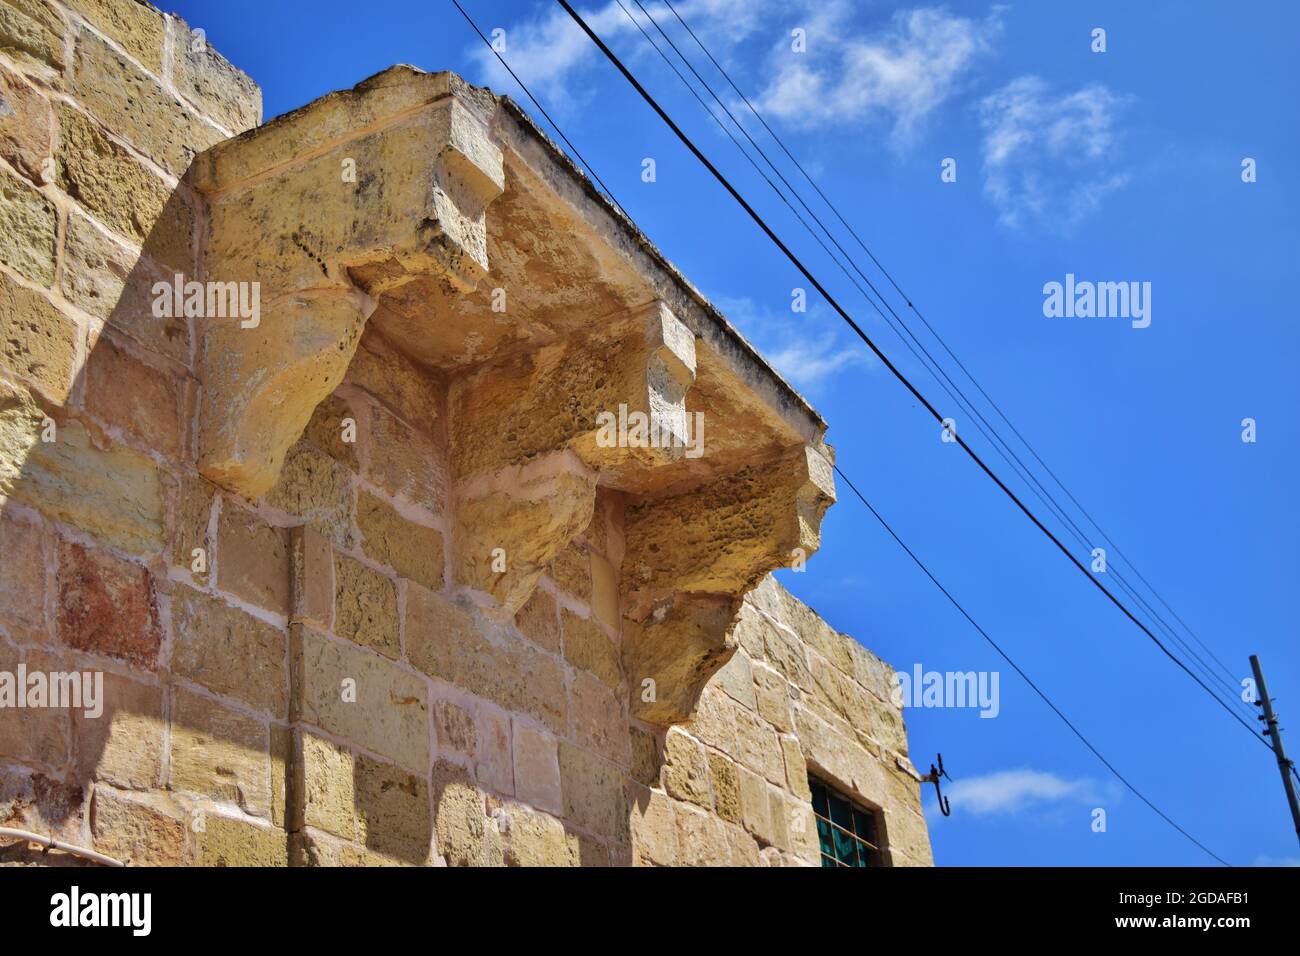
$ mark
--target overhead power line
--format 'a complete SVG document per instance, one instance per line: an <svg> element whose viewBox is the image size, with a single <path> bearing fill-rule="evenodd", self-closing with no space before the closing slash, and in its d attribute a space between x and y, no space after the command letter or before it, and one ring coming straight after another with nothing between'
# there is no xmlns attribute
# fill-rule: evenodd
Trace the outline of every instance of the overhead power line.
<svg viewBox="0 0 1300 956"><path fill-rule="evenodd" d="M804 277L822 296L886 367L942 427L945 418L910 380L889 358L729 181L682 130L622 62L566 0L557 1L676 136L714 177ZM1251 737L1263 746L1268 745L1241 716L1222 700L1148 627L1094 575L1087 569L1004 481L986 464L981 456L957 433L950 433L953 440L1019 509L1095 587L1213 700L1250 733Z"/></svg>
<svg viewBox="0 0 1300 956"><path fill-rule="evenodd" d="M945 587L895 531L838 466L833 466L839 476L888 533L937 588L994 650L998 653L1065 724L1069 729L1120 782L1168 824L1203 851L1224 866L1232 866L1209 849L1178 824L1134 786L1090 741L1046 694L981 626Z"/></svg>
<svg viewBox="0 0 1300 956"><path fill-rule="evenodd" d="M931 373L936 382L952 401L970 412L976 427L1006 464L1024 480L1030 491L1070 532L1086 553L1091 554L1093 545L1082 530L1038 479L1010 445L998 434L996 429L947 373L939 362L908 327L905 321L889 303L887 298L865 273L822 220L812 209L763 149L753 138L718 94L700 74L695 67L640 0L633 0L637 7L691 73L707 91L717 105L799 203L857 274L867 285L888 312L882 311L881 307L854 277L813 229L780 189L768 176L722 121L701 97L692 85L628 9L621 0L614 0L626 17L637 29L646 41L678 78L719 128L731 141L759 175L786 205L794 216L832 260L855 288L898 336L902 343L917 360L921 366ZM1120 588L1132 600L1140 606L1184 654L1188 656L1197 668L1217 689L1211 695L1222 702L1219 692L1223 692L1228 701L1235 702L1244 712L1249 713L1249 709L1237 694L1237 689L1228 673L1229 680L1225 682L1213 672L1206 663L1151 606L1141 594L1127 582L1116 566L1106 568ZM1007 418L979 385L929 324L921 315L922 320L933 335L948 352L989 402L995 406L1005 422ZM765 122L762 116L730 79L729 75L722 71L724 75L749 108L790 157L789 151ZM901 295L901 290L879 261L852 228L848 227L863 249ZM792 160L833 212L844 222L838 211L799 163L791 155ZM689 25L677 14L675 8L667 4L716 67L717 62L690 29ZM1107 543L1117 555L1123 556L1107 538ZM1031 446L1020 435L1020 440L1037 457ZM906 295L910 307L920 315ZM1019 436L1019 432L1011 425L1013 431ZM925 357L918 353L918 347ZM1062 486L1068 496L1069 491Z"/></svg>
<svg viewBox="0 0 1300 956"><path fill-rule="evenodd" d="M1131 560L1124 554L1105 531L1041 457L1033 446L1009 419L1000 406L988 393L927 319L920 309L904 291L892 275L795 156L725 69L678 11L670 0L662 0L679 23L750 111L848 232L880 271L895 291L923 324L965 376L970 381L1025 448L1078 509L1116 556L1125 562L1142 583L1148 588L1156 599L1175 619L1201 648L1213 659L1227 679L1227 685L1232 697L1237 700L1237 678L1218 657L1165 600ZM690 62L659 26L650 12L637 0L637 4L688 66ZM1126 587L1127 591L1143 604L1150 615L1161 623L1173 638L1175 630L1166 622L1140 597ZM984 419L967 399L967 405L971 407L980 420ZM1076 539L1082 540L1082 536L1075 525ZM1199 656L1189 650L1191 656L1200 661ZM709 88L715 99L722 102L713 91ZM818 220L824 231L829 232ZM1117 580L1123 582L1120 576L1116 575Z"/></svg>
<svg viewBox="0 0 1300 956"><path fill-rule="evenodd" d="M983 629L955 598L938 580L870 503L839 466L835 464L834 470L891 536L943 594L994 649L999 654L1120 782L1169 825L1204 852L1224 866L1231 866L1180 826L1135 787L1115 768L1001 647ZM542 113L588 169L595 180L605 188L595 171L578 153L560 128L544 109L528 88L494 48L494 53L530 100ZM451 0L457 9L487 46L492 49L490 42L457 0ZM622 211L612 193L606 188L611 200Z"/></svg>

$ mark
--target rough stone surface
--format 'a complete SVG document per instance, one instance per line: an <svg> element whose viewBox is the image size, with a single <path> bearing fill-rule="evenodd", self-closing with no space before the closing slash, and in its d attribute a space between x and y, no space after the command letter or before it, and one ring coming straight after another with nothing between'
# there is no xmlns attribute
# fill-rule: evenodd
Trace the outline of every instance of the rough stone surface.
<svg viewBox="0 0 1300 956"><path fill-rule="evenodd" d="M335 557L335 633L392 659L398 658L401 653L396 585L391 579L354 559L338 553Z"/></svg>
<svg viewBox="0 0 1300 956"><path fill-rule="evenodd" d="M824 424L653 249L599 199L514 106L453 76L397 67L228 141L261 113L257 89L184 23L131 0L0 0L0 195L0 548L0 668L77 669L104 660L104 714L31 708L0 722L0 813L116 852L133 862L214 865L815 865L820 858L809 806L809 774L884 817L887 863L930 863L918 785L895 764L907 751L900 710L888 701L890 669L765 577L816 549L822 515L834 496ZM227 316L154 317L154 284L178 272L219 281L259 281L261 314L248 326ZM668 446L609 429L597 416L641 412Z"/></svg>
<svg viewBox="0 0 1300 956"><path fill-rule="evenodd" d="M74 543L62 542L60 547L58 580L59 590L58 633L63 644L88 652L116 658L146 669L155 668L162 638L157 599L151 577L147 568Z"/></svg>
<svg viewBox="0 0 1300 956"><path fill-rule="evenodd" d="M284 631L199 592L181 586L175 592L172 602L173 635L172 670L218 694L229 696L280 718L287 714L286 639Z"/></svg>
<svg viewBox="0 0 1300 956"><path fill-rule="evenodd" d="M294 664L301 681L301 711L303 720L331 734L350 741L412 769L428 766L430 752L426 683L394 662L362 648L333 641L303 628Z"/></svg>
<svg viewBox="0 0 1300 956"><path fill-rule="evenodd" d="M233 66L201 36L176 17L171 17L167 25L171 38L173 57L171 68L171 78L178 92L209 118L235 135L260 124L262 111L262 96L260 88L245 74Z"/></svg>
<svg viewBox="0 0 1300 956"><path fill-rule="evenodd" d="M0 128L0 155L23 176L35 184L40 184L45 174L44 162L51 154L50 128L51 124L50 106L47 99L9 70L0 67L0 115L4 116ZM0 6L0 32L4 29L5 11Z"/></svg>
<svg viewBox="0 0 1300 956"><path fill-rule="evenodd" d="M95 789L91 810L92 831L96 850L130 865L163 866L178 866L189 862L187 849L186 826L182 820L144 803L134 800L103 787Z"/></svg>
<svg viewBox="0 0 1300 956"><path fill-rule="evenodd" d="M78 35L71 74L71 91L96 117L112 126L118 134L175 176L184 172L197 152L225 138L222 132L203 122L164 89L158 79L140 70L93 33L84 30Z"/></svg>
<svg viewBox="0 0 1300 956"><path fill-rule="evenodd" d="M52 284L54 277L57 213L53 203L29 184L5 172L0 177L0 262L37 285L47 287Z"/></svg>
<svg viewBox="0 0 1300 956"><path fill-rule="evenodd" d="M171 372L148 361L110 334L93 339L90 358L85 368L85 409L100 423L119 430L134 440L134 444L153 448L170 458L177 458L182 454L185 437L183 421L187 411L183 380Z"/></svg>
<svg viewBox="0 0 1300 956"><path fill-rule="evenodd" d="M434 590L442 588L444 573L442 535L438 530L421 525L402 517L395 508L370 493L363 491L359 494L357 508L357 525L361 535L362 548L371 559L392 568L398 575Z"/></svg>
<svg viewBox="0 0 1300 956"><path fill-rule="evenodd" d="M0 51L15 58L24 68L29 68L44 79L53 79L64 67L64 23L51 5L43 0L5 0L0 6Z"/></svg>
<svg viewBox="0 0 1300 956"><path fill-rule="evenodd" d="M161 782L166 724L163 707L164 697L162 687L132 680L113 673L103 675L103 711L97 718L75 710L72 715L74 742L74 764L81 779L103 781L124 789L147 790L156 788Z"/></svg>
<svg viewBox="0 0 1300 956"><path fill-rule="evenodd" d="M131 0L73 0L69 5L96 27L119 44L156 77L161 75L165 22L160 12L149 4Z"/></svg>
<svg viewBox="0 0 1300 956"><path fill-rule="evenodd" d="M240 807L244 812L258 816L269 816L269 765L266 758L268 744L267 727L262 721L232 710L207 697L178 689L173 697L170 767L171 789L205 795Z"/></svg>
<svg viewBox="0 0 1300 956"><path fill-rule="evenodd" d="M40 522L21 520L0 508L0 553L5 557L0 563L0 605L5 609L1 625L15 639L48 642L46 601L49 588L47 582L47 536Z"/></svg>

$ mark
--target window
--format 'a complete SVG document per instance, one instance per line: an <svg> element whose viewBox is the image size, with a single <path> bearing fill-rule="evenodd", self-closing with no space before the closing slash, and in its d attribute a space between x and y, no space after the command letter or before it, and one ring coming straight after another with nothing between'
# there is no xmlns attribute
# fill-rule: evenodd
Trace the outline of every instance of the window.
<svg viewBox="0 0 1300 956"><path fill-rule="evenodd" d="M885 866L878 812L862 808L825 783L810 776L809 781L819 840L822 865L826 867L874 867Z"/></svg>

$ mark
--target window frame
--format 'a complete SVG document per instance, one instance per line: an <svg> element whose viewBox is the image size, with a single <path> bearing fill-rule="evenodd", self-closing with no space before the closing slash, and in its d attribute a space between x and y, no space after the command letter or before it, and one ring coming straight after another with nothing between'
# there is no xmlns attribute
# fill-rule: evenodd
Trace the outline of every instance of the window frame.
<svg viewBox="0 0 1300 956"><path fill-rule="evenodd" d="M810 772L808 778L815 824L817 828L819 859L824 868L863 868L891 866L885 838L884 815L880 810L866 805L829 781ZM863 862L850 863L840 859L835 834L841 834L850 841L854 859ZM850 828L836 821L832 800L837 800L848 807ZM822 836L824 827L829 831L831 854L825 852ZM860 817L869 822L870 834L865 835L857 832L861 824ZM824 800L825 814L818 810L819 789Z"/></svg>

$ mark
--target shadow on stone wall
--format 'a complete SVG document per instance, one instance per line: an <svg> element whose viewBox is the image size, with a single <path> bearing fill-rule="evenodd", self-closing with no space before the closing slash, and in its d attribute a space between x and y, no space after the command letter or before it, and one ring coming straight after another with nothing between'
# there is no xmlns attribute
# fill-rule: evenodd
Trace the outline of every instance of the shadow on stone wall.
<svg viewBox="0 0 1300 956"><path fill-rule="evenodd" d="M198 200L183 184L166 203L135 261L76 213L75 229L86 230L79 260L64 261L63 297L104 321L88 334L84 360L74 376L60 378L59 350L73 355L71 322L38 293L18 290L29 314L6 318L0 387L0 672L103 672L103 714L45 707L7 710L0 724L0 824L23 827L119 856L152 862L283 863L297 847L284 827L294 814L280 792L287 765L292 800L296 767L301 768L301 736L287 731L289 630L283 615L228 610L230 621L180 612L196 591L214 592L215 488L196 476L196 426L200 389L194 372L204 319L155 313L157 283L173 283L178 266L190 278ZM432 819L415 823L394 810L392 796L421 778L381 771L355 777L355 809L370 848L406 862L425 862L431 841ZM240 654L249 641L278 651L282 683L258 703L259 674L240 687ZM262 822L230 831L220 812L195 795ZM193 574L194 548L205 548L206 571Z"/></svg>

